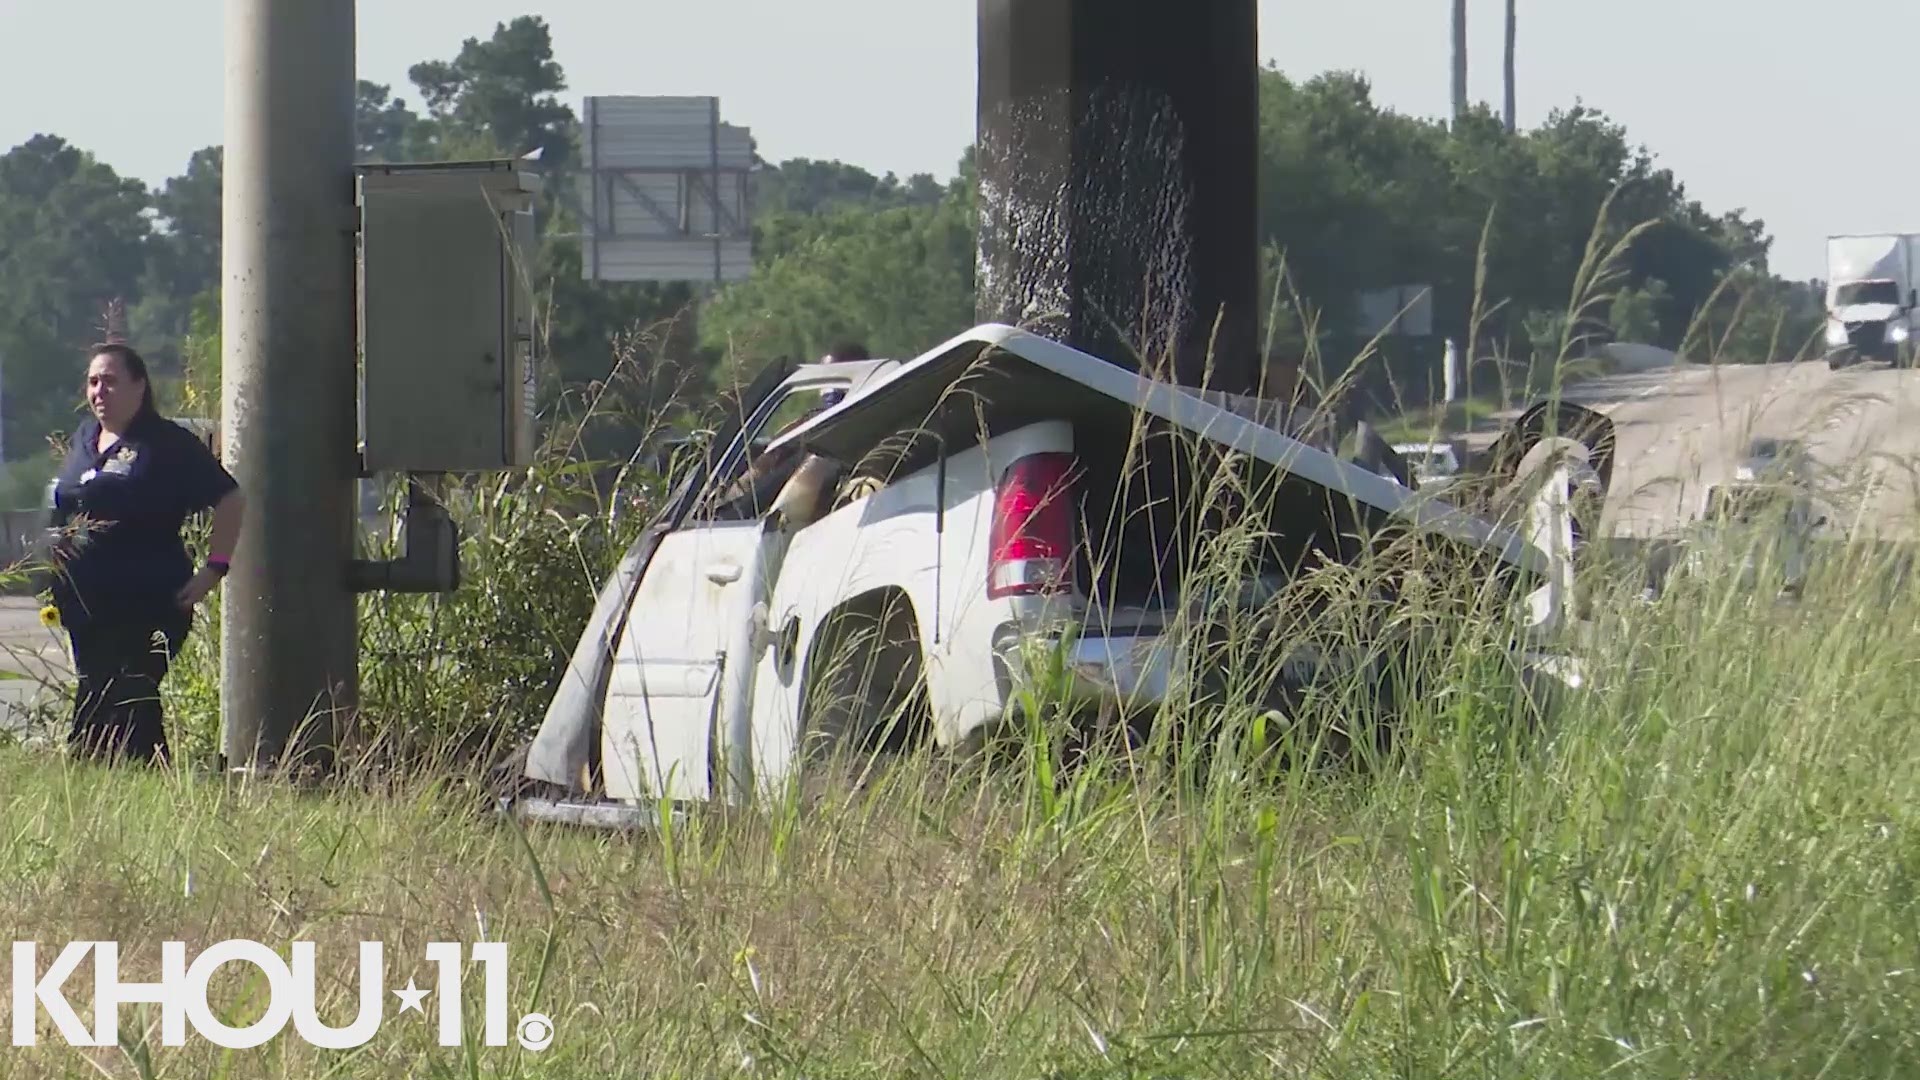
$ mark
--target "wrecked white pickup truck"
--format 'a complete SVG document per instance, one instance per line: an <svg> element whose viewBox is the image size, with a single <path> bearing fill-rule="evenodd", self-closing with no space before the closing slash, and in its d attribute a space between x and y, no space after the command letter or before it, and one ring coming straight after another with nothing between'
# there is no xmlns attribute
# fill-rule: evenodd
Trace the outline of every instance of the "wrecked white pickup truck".
<svg viewBox="0 0 1920 1080"><path fill-rule="evenodd" d="M740 422L718 435L605 584L564 679L516 771L523 814L590 821L657 801L750 800L778 789L809 759L803 743L865 738L907 698L919 703L920 737L951 748L1018 714L1025 650L1056 647L1074 697L1096 705L1150 709L1184 664L1173 635L1161 633L1183 586L1174 527L1164 511L1230 454L1270 476L1277 494L1263 571L1282 574L1312 553L1350 559L1356 524L1398 526L1458 544L1508 585L1545 642L1560 616L1568 523L1556 519L1565 498L1534 497L1523 530L1503 528L1241 415L1245 403L1153 380L1029 332L990 323L910 359L771 367L744 394ZM808 457L775 494L755 473L767 459Z"/></svg>

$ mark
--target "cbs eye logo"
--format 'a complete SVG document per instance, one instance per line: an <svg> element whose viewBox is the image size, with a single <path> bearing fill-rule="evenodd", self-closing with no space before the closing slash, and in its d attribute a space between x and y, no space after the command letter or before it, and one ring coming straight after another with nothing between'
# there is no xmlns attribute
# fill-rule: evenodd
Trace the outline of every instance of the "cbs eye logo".
<svg viewBox="0 0 1920 1080"><path fill-rule="evenodd" d="M533 1051L543 1051L552 1043L555 1031L553 1022L546 1014L536 1013L529 1013L522 1016L517 1027L517 1038L522 1048Z"/></svg>

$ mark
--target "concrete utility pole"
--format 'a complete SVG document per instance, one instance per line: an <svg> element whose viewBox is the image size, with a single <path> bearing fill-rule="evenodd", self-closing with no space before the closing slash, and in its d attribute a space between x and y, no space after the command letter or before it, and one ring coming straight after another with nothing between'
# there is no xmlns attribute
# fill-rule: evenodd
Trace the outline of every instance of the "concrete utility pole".
<svg viewBox="0 0 1920 1080"><path fill-rule="evenodd" d="M226 0L226 35L222 403L224 456L249 500L247 519L222 596L222 750L229 769L327 762L339 713L357 705L357 602L349 589L356 443L354 180L355 0Z"/></svg>
<svg viewBox="0 0 1920 1080"><path fill-rule="evenodd" d="M1517 46L1517 0L1506 0L1504 71L1504 115L1506 132L1511 135L1517 132L1516 52Z"/></svg>
<svg viewBox="0 0 1920 1080"><path fill-rule="evenodd" d="M1468 107L1468 63L1467 0L1454 0L1452 19L1452 53L1451 60L1453 121L1456 125L1465 117Z"/></svg>
<svg viewBox="0 0 1920 1080"><path fill-rule="evenodd" d="M1253 0L978 0L978 159L981 205L978 317L1023 326L1131 368L1139 355L1150 369L1164 370L1170 357L1175 382L1250 393L1260 380L1257 209L1257 9Z"/></svg>

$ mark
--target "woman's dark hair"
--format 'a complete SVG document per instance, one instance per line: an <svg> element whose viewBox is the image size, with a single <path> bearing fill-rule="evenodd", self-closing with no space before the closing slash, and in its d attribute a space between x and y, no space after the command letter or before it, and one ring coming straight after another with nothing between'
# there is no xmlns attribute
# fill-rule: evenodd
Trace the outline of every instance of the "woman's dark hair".
<svg viewBox="0 0 1920 1080"><path fill-rule="evenodd" d="M128 374L143 383L143 395L140 412L158 414L154 398L152 382L145 361L136 350L122 343L110 342L95 345L90 351L89 360L104 355L114 357Z"/></svg>

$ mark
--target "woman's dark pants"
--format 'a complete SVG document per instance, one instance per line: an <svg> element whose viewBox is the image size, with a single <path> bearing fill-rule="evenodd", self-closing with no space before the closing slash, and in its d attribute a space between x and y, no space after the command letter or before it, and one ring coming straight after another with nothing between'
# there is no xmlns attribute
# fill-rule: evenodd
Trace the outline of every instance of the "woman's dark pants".
<svg viewBox="0 0 1920 1080"><path fill-rule="evenodd" d="M165 764L170 757L158 688L190 629L190 616L185 615L159 623L143 620L94 620L69 633L79 678L68 745L86 757L111 760L125 757L141 763Z"/></svg>

